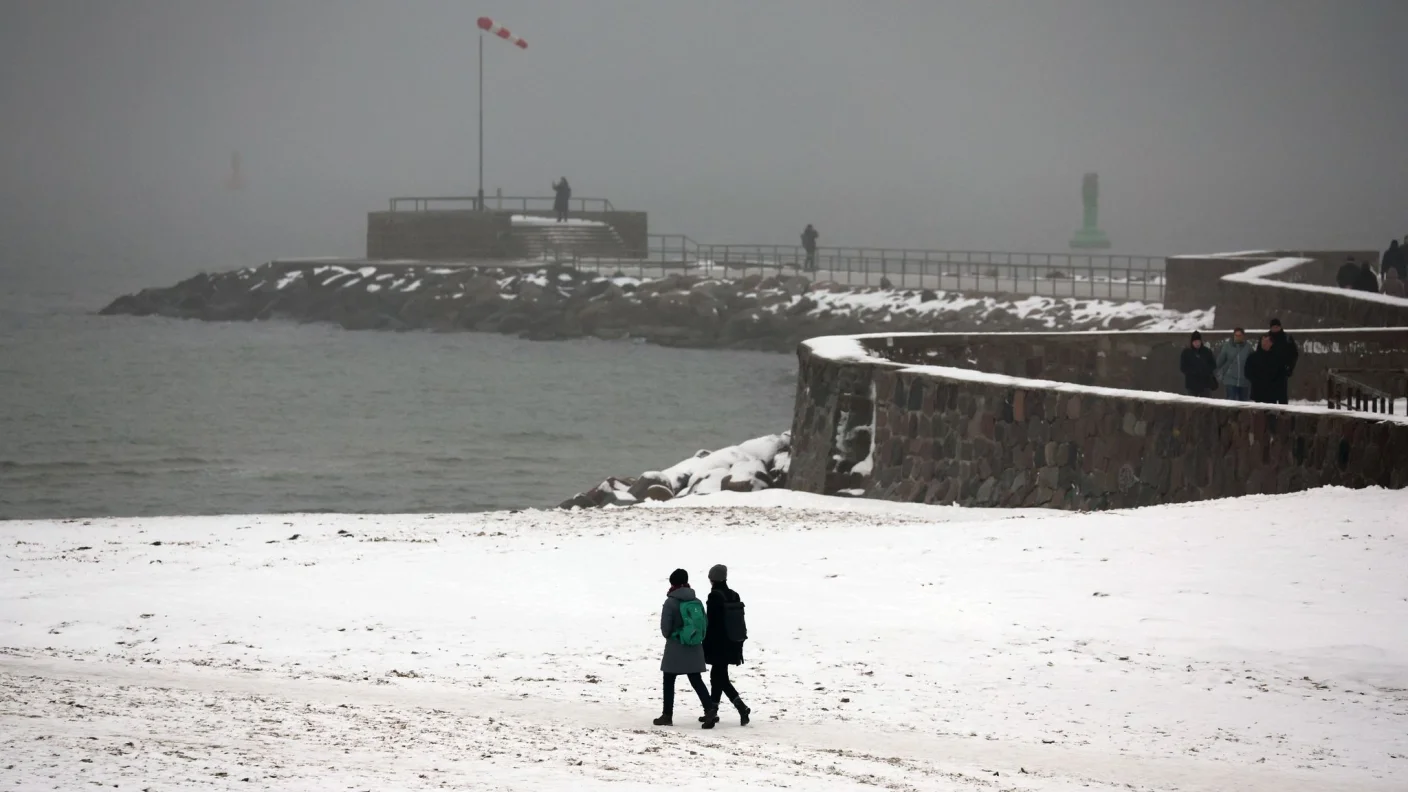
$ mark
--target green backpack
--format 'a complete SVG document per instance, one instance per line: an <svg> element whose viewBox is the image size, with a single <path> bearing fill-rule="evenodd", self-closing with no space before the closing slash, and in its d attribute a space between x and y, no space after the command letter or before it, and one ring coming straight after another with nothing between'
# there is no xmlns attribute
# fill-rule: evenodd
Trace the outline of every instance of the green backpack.
<svg viewBox="0 0 1408 792"><path fill-rule="evenodd" d="M707 616L703 605L698 599L681 602L679 607L683 625L671 636L682 644L689 646L697 646L702 645L707 629Z"/></svg>

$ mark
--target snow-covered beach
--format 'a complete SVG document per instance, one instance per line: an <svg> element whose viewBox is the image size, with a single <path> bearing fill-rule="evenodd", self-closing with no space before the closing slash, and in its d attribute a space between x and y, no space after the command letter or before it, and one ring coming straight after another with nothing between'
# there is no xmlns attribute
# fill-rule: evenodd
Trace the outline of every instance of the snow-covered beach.
<svg viewBox="0 0 1408 792"><path fill-rule="evenodd" d="M1387 790L1408 788L1408 534L1402 530L1404 492L1331 490L1095 514L960 509L814 497L783 491L724 493L632 509L407 516L279 515L0 523L5 573L0 582L0 789L251 789L706 789L727 788L1027 790ZM701 582L709 565L723 562L750 608L746 665L733 675L754 720L742 729L727 706L717 731L699 731L683 695L673 730L648 725L659 710L658 613L670 569L683 565Z"/></svg>

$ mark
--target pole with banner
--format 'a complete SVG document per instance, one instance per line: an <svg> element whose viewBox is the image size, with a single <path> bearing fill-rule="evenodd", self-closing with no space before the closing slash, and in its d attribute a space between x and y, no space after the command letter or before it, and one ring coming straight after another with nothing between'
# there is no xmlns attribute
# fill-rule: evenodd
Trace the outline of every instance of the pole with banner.
<svg viewBox="0 0 1408 792"><path fill-rule="evenodd" d="M486 209L483 181L483 155L484 147L483 102L484 71L483 50L484 37L481 32L479 39L478 133L478 185L476 207L480 212ZM480 17L476 23L482 32L486 32L508 41L521 49L527 49L527 41L513 35L509 30L498 25L487 17Z"/></svg>

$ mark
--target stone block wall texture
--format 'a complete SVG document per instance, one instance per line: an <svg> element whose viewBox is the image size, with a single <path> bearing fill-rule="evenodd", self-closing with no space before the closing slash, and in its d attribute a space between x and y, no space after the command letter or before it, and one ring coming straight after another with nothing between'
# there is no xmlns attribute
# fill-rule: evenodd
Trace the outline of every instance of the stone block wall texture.
<svg viewBox="0 0 1408 792"><path fill-rule="evenodd" d="M395 212L386 211L369 213L367 229L367 257L373 259L459 260L482 258L507 258L522 255L511 243L511 213L447 210L443 211Z"/></svg>
<svg viewBox="0 0 1408 792"><path fill-rule="evenodd" d="M820 357L804 344L799 353L799 389L792 439L794 456L788 486L810 492L835 492L838 470L852 462L836 448L841 401L825 394L844 380L851 392L873 388L874 451L871 472L860 481L867 497L904 501L985 506L1034 506L1069 509L1117 508L1253 494L1290 492L1324 485L1405 487L1408 483L1408 424L1348 414L1119 393L1080 392L1041 382L992 382L934 370L907 370L897 363L836 361Z"/></svg>
<svg viewBox="0 0 1408 792"><path fill-rule="evenodd" d="M1220 325L1262 326L1269 317L1280 318L1286 327L1329 328L1408 327L1408 299L1397 299L1331 289L1322 292L1278 286L1275 281L1265 280L1259 282L1223 281L1216 316Z"/></svg>
<svg viewBox="0 0 1408 792"><path fill-rule="evenodd" d="M1046 507L1078 510L1119 508L1257 494L1285 493L1326 485L1403 487L1408 484L1408 423L1373 420L1357 416L1238 405L1208 400L1153 400L1132 395L1105 395L954 379L938 373L907 373L893 369L876 371L876 456L866 488L867 496L891 500L971 506Z"/></svg>
<svg viewBox="0 0 1408 792"><path fill-rule="evenodd" d="M466 210L374 212L368 214L367 237L367 259L460 260L486 258L516 258L525 255L522 246L513 239L511 217L515 214L552 217L552 212L495 210L484 212ZM617 232L628 249L643 255L648 249L648 231L647 214L643 212L574 212L571 217L609 223Z"/></svg>
<svg viewBox="0 0 1408 792"><path fill-rule="evenodd" d="M953 333L867 338L861 342L876 355L894 362L962 368L1013 376L1123 389L1184 393L1184 382L1178 367L1181 350L1188 345L1189 333L1115 331L1109 332L964 334ZM1399 328L1356 330L1304 330L1283 319L1300 348L1300 358L1291 385L1291 399L1318 400L1325 397L1325 372L1329 369L1358 368L1408 368L1408 320ZM1230 336L1230 325L1223 331L1203 330L1205 340L1215 346ZM1264 331L1264 325L1248 325L1249 336Z"/></svg>
<svg viewBox="0 0 1408 792"><path fill-rule="evenodd" d="M842 451L837 432L844 434L849 415L859 415L870 425L873 411L869 402L872 387L874 365L841 363L808 354L799 354L799 373L790 451L789 488L819 494L836 490L835 476ZM845 459L853 465L860 458Z"/></svg>

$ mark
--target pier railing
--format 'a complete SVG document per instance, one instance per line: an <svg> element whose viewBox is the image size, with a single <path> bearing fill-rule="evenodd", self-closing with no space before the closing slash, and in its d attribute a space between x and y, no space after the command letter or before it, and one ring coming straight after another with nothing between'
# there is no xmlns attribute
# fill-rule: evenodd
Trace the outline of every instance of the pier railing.
<svg viewBox="0 0 1408 792"><path fill-rule="evenodd" d="M702 244L684 235L649 235L649 249L636 258L576 256L568 250L548 250L544 258L603 273L657 278L676 271L730 279L751 275L802 274L814 280L827 280L850 286L867 286L990 294L1034 295L1131 301L1162 302L1164 289L1164 257L1085 253L1044 253L851 247L818 247L811 258L800 245Z"/></svg>
<svg viewBox="0 0 1408 792"><path fill-rule="evenodd" d="M1408 369L1328 369L1326 373L1327 406L1331 408L1394 415L1397 402L1401 399L1405 400L1405 407L1399 410L1408 409ZM1373 380L1383 387L1366 384L1365 379Z"/></svg>
<svg viewBox="0 0 1408 792"><path fill-rule="evenodd" d="M477 210L484 209L506 211L551 211L556 198L549 196L521 196L485 195L483 207L476 196L419 196L390 198L389 204L391 212L410 211L425 211L462 209ZM569 206L574 211L595 211L608 212L615 211L610 201L604 198L583 197L570 199Z"/></svg>

